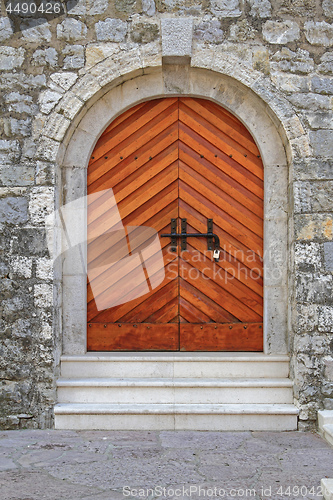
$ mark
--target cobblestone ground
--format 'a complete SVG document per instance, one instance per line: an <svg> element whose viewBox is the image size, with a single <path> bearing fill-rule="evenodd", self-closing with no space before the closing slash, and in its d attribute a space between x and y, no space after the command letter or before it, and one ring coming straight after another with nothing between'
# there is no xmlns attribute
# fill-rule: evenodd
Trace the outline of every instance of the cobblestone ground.
<svg viewBox="0 0 333 500"><path fill-rule="evenodd" d="M125 431L88 431L22 430L0 432L0 499L8 500L64 499L68 500L91 499L98 500L136 498L167 498L171 500L187 498L251 498L262 499L321 498L320 481L323 477L333 477L333 448L316 434L308 432L255 432Z"/></svg>

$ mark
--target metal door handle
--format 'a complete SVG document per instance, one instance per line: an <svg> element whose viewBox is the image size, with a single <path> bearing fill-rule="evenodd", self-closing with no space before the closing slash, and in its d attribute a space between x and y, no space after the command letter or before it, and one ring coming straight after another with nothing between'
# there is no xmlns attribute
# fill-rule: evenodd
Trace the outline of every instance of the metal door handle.
<svg viewBox="0 0 333 500"><path fill-rule="evenodd" d="M187 219L183 218L181 221L181 233L177 233L177 219L171 219L171 233L167 233L161 234L161 237L171 237L171 251L176 251L177 243L177 238L181 238L181 250L186 250L187 246L187 237L206 237L208 250L214 250L214 259L217 263L219 260L220 246L220 242L219 238L213 231L213 219L207 219L207 233L187 233ZM213 246L213 239L214 241L214 249Z"/></svg>

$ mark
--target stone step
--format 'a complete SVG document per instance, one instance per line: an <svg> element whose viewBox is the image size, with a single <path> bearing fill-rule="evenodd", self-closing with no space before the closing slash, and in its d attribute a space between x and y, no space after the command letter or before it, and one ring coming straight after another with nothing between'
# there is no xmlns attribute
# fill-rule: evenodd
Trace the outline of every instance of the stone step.
<svg viewBox="0 0 333 500"><path fill-rule="evenodd" d="M297 417L298 411L294 405L282 404L198 404L194 405L180 404L151 404L147 405L141 404L56 404L55 409L55 429L74 429L81 430L85 429L116 430L182 430L243 431L247 430L260 431L284 431L297 429Z"/></svg>
<svg viewBox="0 0 333 500"><path fill-rule="evenodd" d="M248 404L253 402L258 403L285 404L293 402L292 383L289 379L242 379L236 378L232 379L180 378L134 378L130 379L108 378L89 378L85 379L59 379L57 383L58 387L58 403L118 403L123 404L128 403L144 404L157 403L170 404L194 404L199 403L210 404L214 403L225 404Z"/></svg>
<svg viewBox="0 0 333 500"><path fill-rule="evenodd" d="M331 424L324 424L322 430L323 428L323 436L326 440L326 441L332 445L333 445L333 423Z"/></svg>
<svg viewBox="0 0 333 500"><path fill-rule="evenodd" d="M61 376L65 378L82 378L99 377L128 378L137 377L141 378L158 377L168 378L172 377L211 378L231 378L235 377L246 378L287 378L289 371L289 356L273 356L260 353L186 353L180 352L168 354L164 353L126 353L92 354L84 356L61 356Z"/></svg>
<svg viewBox="0 0 333 500"><path fill-rule="evenodd" d="M333 410L321 410L319 411L318 412L318 424L320 430L324 425L329 424L333 424Z"/></svg>

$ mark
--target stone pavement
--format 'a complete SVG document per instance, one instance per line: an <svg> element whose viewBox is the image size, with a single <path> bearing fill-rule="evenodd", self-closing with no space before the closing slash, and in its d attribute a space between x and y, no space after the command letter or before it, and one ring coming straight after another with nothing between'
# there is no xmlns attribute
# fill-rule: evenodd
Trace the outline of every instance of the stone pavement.
<svg viewBox="0 0 333 500"><path fill-rule="evenodd" d="M321 498L320 480L325 477L333 477L333 448L315 433L307 432L204 432L182 431L80 431L33 430L0 431L0 500L58 500L62 499L71 500L87 499L96 500L123 500L136 498L199 499L241 498L270 499Z"/></svg>

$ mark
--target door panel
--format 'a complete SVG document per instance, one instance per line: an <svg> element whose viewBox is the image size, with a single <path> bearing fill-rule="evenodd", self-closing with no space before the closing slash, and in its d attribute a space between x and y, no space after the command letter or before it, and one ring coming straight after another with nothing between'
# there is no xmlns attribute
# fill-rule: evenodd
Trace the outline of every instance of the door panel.
<svg viewBox="0 0 333 500"><path fill-rule="evenodd" d="M248 131L234 116L210 101L188 98L165 98L142 103L124 113L112 122L97 142L88 169L88 350L262 350L263 278L262 254L263 250L263 166L257 147ZM214 219L213 232L220 237L221 249L219 261L214 260L212 251L207 249L207 238L187 236L187 249L182 251L178 239L176 251L172 251L170 238L160 236L171 231L171 219L176 219L179 234L181 219L187 219L187 233L207 233L207 219ZM164 257L161 265L160 254Z"/></svg>

